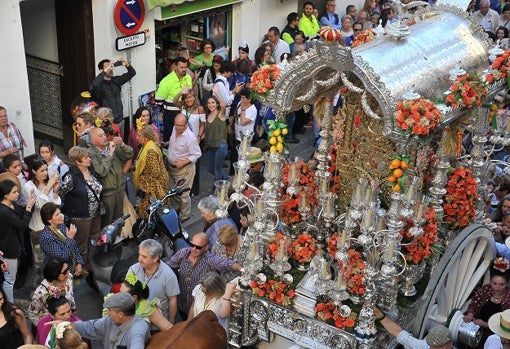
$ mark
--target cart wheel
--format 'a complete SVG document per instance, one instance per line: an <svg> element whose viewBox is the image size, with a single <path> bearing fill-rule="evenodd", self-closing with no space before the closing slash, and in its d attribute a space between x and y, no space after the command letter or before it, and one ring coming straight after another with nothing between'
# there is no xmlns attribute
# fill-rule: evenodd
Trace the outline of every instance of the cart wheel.
<svg viewBox="0 0 510 349"><path fill-rule="evenodd" d="M491 231L486 225L474 224L465 228L453 241L446 250L433 273L422 298L423 302L414 321L413 333L419 338L423 338L427 331L436 324L446 325L458 309L463 310L467 308L469 298L478 283L484 276L491 262L496 257L495 242ZM454 328L450 327L453 337L457 338L458 327Z"/></svg>

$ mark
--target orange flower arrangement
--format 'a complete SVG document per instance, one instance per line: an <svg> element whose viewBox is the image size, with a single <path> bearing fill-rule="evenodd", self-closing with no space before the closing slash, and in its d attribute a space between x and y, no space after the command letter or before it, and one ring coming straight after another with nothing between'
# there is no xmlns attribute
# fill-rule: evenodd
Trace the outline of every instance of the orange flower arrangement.
<svg viewBox="0 0 510 349"><path fill-rule="evenodd" d="M283 202L281 219L285 224L290 225L299 222L301 219L301 215L298 209L301 196L295 194L291 195L286 192L286 189L291 186L288 180L290 165L291 164L287 163L284 165L282 179L284 185L280 192ZM315 173L309 168L307 164L303 163L299 167L297 173L300 178L297 186L306 187L310 188L309 200L312 211L317 204L317 186L315 183Z"/></svg>
<svg viewBox="0 0 510 349"><path fill-rule="evenodd" d="M353 42L351 46L354 47L356 47L368 42L372 41L375 37L375 33L373 29L369 29L365 30L356 37Z"/></svg>
<svg viewBox="0 0 510 349"><path fill-rule="evenodd" d="M319 302L315 307L316 318L340 329L351 332L356 324L355 320L357 314L353 312L347 317L345 318L340 315L337 308L332 301L326 302Z"/></svg>
<svg viewBox="0 0 510 349"><path fill-rule="evenodd" d="M260 284L255 281L251 281L252 294L268 299L284 306L292 306L292 300L295 295L295 291L288 285L280 281L269 279L266 283Z"/></svg>
<svg viewBox="0 0 510 349"><path fill-rule="evenodd" d="M267 253L270 258L271 261L275 261L279 248L280 244L280 241L284 241L286 245L287 243L287 237L283 234L279 232L276 232L267 245ZM288 245L286 249L287 251L287 255L290 257L293 251L292 250Z"/></svg>
<svg viewBox="0 0 510 349"><path fill-rule="evenodd" d="M486 79L488 83L492 83L495 80L501 80L506 79L508 85L510 81L510 78L507 73L510 68L510 50L506 50L502 54L498 56L491 66L493 72L486 75Z"/></svg>
<svg viewBox="0 0 510 349"><path fill-rule="evenodd" d="M397 110L395 116L396 126L405 132L413 135L424 136L428 135L432 129L438 126L442 118L442 114L433 102L424 98L419 98L414 100L398 101L397 104Z"/></svg>
<svg viewBox="0 0 510 349"><path fill-rule="evenodd" d="M366 266L364 261L363 261L361 253L352 249L348 249L348 265L345 266L344 271L345 269L344 277L346 284L347 289L350 293L355 294L362 295L365 293L364 278L364 273ZM340 268L343 268L343 264L340 260L339 263Z"/></svg>
<svg viewBox="0 0 510 349"><path fill-rule="evenodd" d="M317 251L316 240L310 235L306 233L303 233L298 235L296 239L292 242L291 246L293 251L292 255L294 260L295 260L299 263L309 263L315 255Z"/></svg>
<svg viewBox="0 0 510 349"><path fill-rule="evenodd" d="M458 76L452 86L450 87L449 92L446 96L445 100L445 104L453 108L460 107L472 108L474 105L481 106L484 99L488 94L488 89L486 83L483 81L475 74L466 73L466 74Z"/></svg>
<svg viewBox="0 0 510 349"><path fill-rule="evenodd" d="M412 219L406 221L403 229L401 230L403 247L403 252L406 260L415 264L418 264L424 260L430 258L433 253L431 246L438 241L438 223L435 215L435 211L432 207L428 207L425 209L424 216L426 222L422 227L424 231L423 235L413 239L410 233L410 229L415 226Z"/></svg>
<svg viewBox="0 0 510 349"><path fill-rule="evenodd" d="M334 258L336 253L338 250L337 242L339 237L339 234L336 232L334 232L329 238L327 241L327 252Z"/></svg>
<svg viewBox="0 0 510 349"><path fill-rule="evenodd" d="M263 66L255 71L252 76L249 86L253 91L256 94L263 96L267 96L274 87L274 83L280 75L281 71L279 67L273 64L274 65L267 65Z"/></svg>
<svg viewBox="0 0 510 349"><path fill-rule="evenodd" d="M476 179L473 175L471 170L461 167L449 173L447 185L446 187L447 193L444 199L443 207L445 216L443 221L448 224L450 229L459 229L465 227L474 221L476 210L476 202L478 198Z"/></svg>

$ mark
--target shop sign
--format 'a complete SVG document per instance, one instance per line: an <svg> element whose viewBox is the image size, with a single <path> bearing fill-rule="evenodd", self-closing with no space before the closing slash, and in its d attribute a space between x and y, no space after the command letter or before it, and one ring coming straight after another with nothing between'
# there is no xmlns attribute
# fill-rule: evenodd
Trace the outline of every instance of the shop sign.
<svg viewBox="0 0 510 349"><path fill-rule="evenodd" d="M195 0L191 2L185 2L181 4L164 7L161 8L161 20L187 15L198 12L200 12L220 7L236 3L243 1L244 0Z"/></svg>
<svg viewBox="0 0 510 349"><path fill-rule="evenodd" d="M138 46L144 45L146 41L146 34L145 32L141 32L136 34L117 38L116 41L116 47L117 51L120 51Z"/></svg>
<svg viewBox="0 0 510 349"><path fill-rule="evenodd" d="M114 18L116 26L120 32L126 35L131 35L137 33L143 23L145 14L144 0L117 0L114 13Z"/></svg>

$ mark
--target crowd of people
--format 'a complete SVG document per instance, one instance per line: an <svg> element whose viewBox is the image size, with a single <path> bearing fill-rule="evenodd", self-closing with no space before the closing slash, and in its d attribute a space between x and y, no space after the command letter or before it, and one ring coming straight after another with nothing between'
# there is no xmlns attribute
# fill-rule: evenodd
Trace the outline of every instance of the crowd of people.
<svg viewBox="0 0 510 349"><path fill-rule="evenodd" d="M251 218L247 209L231 208L229 218L217 218L218 201L214 195L201 198L198 207L204 220L204 230L191 235L190 246L179 250L166 261L162 261L163 249L159 241L148 239L140 242L137 263L130 267L119 292L105 298L103 319L83 321L78 317L73 290L74 283L90 274L87 266L92 247L88 241L98 240L101 228L123 215L127 210L136 211L139 217L146 217L150 197L163 197L179 178L193 190L171 198L182 223L191 217L191 196L206 192L213 195L216 188L200 188L198 180L202 155L208 172L217 180L231 180L243 135L251 134L249 181L253 188L260 188L264 181L263 153L271 149L267 140L268 121L276 118L270 107L255 99L249 88L251 73L266 64L281 64L305 53L323 26L331 26L341 33L340 45L351 46L360 32L380 26L386 28L395 21L393 9L388 1L366 0L361 10L349 4L343 13L338 12L336 0L326 0L324 9L320 10L310 1L304 3L301 11L288 14L284 28L270 27L250 60L250 49L245 42L240 43L234 60L230 61L214 54L215 43L207 38L202 41L200 54L191 59L184 49L174 61L170 72L160 83L154 98L163 108L163 129L153 123L150 108L140 106L133 116L131 129L124 135L124 118L122 114L121 87L137 74L126 59L101 61L98 65L100 72L91 85L91 93L99 107L76 114L76 130L79 134L78 144L69 150L67 164L57 157L52 141L44 140L38 146L38 156L25 165L23 149L27 144L13 122L9 123L6 109L0 106L0 156L5 177L0 178L0 220L4 226L0 241L3 279L0 302L0 347L8 349L34 342L51 348L87 348L89 340L102 340L105 348L144 348L152 333L171 329L176 322L192 318L207 310L214 311L221 325L227 330L231 298L236 288L246 253L243 235ZM472 321L486 329L487 343L495 341L506 348L509 336L502 335L493 318L510 307L507 266L503 272L492 265L490 283L478 289L464 317L465 322ZM510 250L503 242L510 233L510 178L505 173L495 173L493 194L487 208L496 227L494 231L499 255L510 258ZM499 41L509 37L510 4L491 10L489 0L480 0L478 11L470 10L483 28ZM431 330L427 340L419 343L375 308L375 314L390 333L405 340L412 347L449 347L452 336L443 328ZM35 276L28 314L32 328L26 324L24 311L14 304L14 285L24 282L25 273L17 270L25 256L34 260ZM285 115L288 126L287 143L299 143L295 135L313 127L315 137L319 139L320 119L305 108ZM114 76L115 66L123 66L126 72ZM231 161L227 171L224 165L227 158Z"/></svg>

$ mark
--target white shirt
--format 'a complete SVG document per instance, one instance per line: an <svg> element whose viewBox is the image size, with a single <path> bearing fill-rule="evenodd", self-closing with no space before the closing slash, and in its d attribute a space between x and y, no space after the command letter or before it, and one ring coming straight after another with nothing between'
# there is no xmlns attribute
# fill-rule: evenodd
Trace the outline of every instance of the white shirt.
<svg viewBox="0 0 510 349"><path fill-rule="evenodd" d="M56 173L57 171L60 181L62 181L63 175L67 173L69 171L69 167L60 159L55 155L52 162L48 164L48 175L51 177L55 171Z"/></svg>
<svg viewBox="0 0 510 349"><path fill-rule="evenodd" d="M220 316L221 306L223 301L223 297L214 298L207 302L206 301L206 296L203 292L201 288L202 284L197 284L191 293L194 298L193 312L195 317L200 313L206 310L211 310L216 314L218 321L223 328L228 332L229 322L229 316L223 318Z"/></svg>
<svg viewBox="0 0 510 349"><path fill-rule="evenodd" d="M430 348L428 344L427 344L425 340L418 339L414 337L408 332L404 330L399 333L399 334L396 338L397 342L402 345L406 349L428 349Z"/></svg>
<svg viewBox="0 0 510 349"><path fill-rule="evenodd" d="M30 193L33 189L36 196L36 201L32 211L32 215L29 224L29 228L33 231L39 231L44 228L44 224L41 217L40 212L41 207L48 202L52 202L59 206L61 205L61 199L58 195L55 200L53 193L53 189L52 188L47 196L44 192L38 189L36 185L32 181L28 181L22 188L22 192L24 197L26 198L30 197Z"/></svg>
<svg viewBox="0 0 510 349"><path fill-rule="evenodd" d="M200 127L200 122L206 122L206 115L202 113L203 114L193 114L195 113L188 114L184 108L182 110L182 114L186 116L189 127L196 137L198 137L198 135Z"/></svg>
<svg viewBox="0 0 510 349"><path fill-rule="evenodd" d="M216 77L216 81L221 79L221 83L220 81L213 83L217 87L217 91L220 96L223 100L225 102L226 106L230 106L232 103L234 99L234 95L233 94L229 89L229 84L227 80L224 76L220 74ZM216 96L215 92L212 94Z"/></svg>
<svg viewBox="0 0 510 349"><path fill-rule="evenodd" d="M280 63L282 54L286 53L290 55L290 46L284 40L280 39L279 40L276 45L273 49L273 56L275 59L276 63ZM269 41L265 41L264 43L269 43Z"/></svg>
<svg viewBox="0 0 510 349"><path fill-rule="evenodd" d="M197 159L201 157L202 153L196 137L188 126L186 129L179 137L177 137L175 128L172 132L171 136L169 140L168 153L168 160L171 165L175 163L175 161L182 159L188 159L194 164L197 160Z"/></svg>
<svg viewBox="0 0 510 349"><path fill-rule="evenodd" d="M241 125L241 120L240 116L236 118L235 131L235 136L238 141L242 141L241 133L244 134L249 134L249 133L254 131L255 120L256 120L257 115L257 111L256 106L252 105L246 109L245 114L246 118L250 119L252 121L251 122L245 125ZM237 112L237 115L240 115L241 111L241 107L239 104Z"/></svg>
<svg viewBox="0 0 510 349"><path fill-rule="evenodd" d="M491 9L490 8L488 12L484 17L479 10L474 13L473 15L475 22L477 22L482 26L485 31L489 31L495 34L500 23L500 15L495 11Z"/></svg>
<svg viewBox="0 0 510 349"><path fill-rule="evenodd" d="M503 345L502 344L499 336L495 334L489 336L486 341L484 345L484 349L503 349Z"/></svg>

